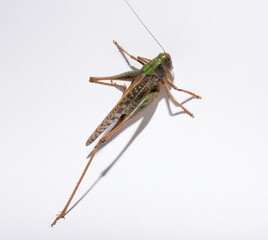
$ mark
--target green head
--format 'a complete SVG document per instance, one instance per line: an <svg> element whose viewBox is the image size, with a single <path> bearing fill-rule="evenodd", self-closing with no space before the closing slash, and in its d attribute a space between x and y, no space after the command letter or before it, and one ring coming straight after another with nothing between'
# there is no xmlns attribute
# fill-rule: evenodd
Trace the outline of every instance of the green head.
<svg viewBox="0 0 268 240"><path fill-rule="evenodd" d="M166 53L161 53L156 57L161 59L161 64L163 64L164 68L165 68L170 71L171 71L173 67L171 57L168 53L164 52Z"/></svg>
<svg viewBox="0 0 268 240"><path fill-rule="evenodd" d="M155 58L151 61L147 63L143 66L143 72L147 75L151 75L155 74L162 78L163 77L167 74L166 73L171 71L173 67L171 58L169 54L165 52L163 53L161 53Z"/></svg>

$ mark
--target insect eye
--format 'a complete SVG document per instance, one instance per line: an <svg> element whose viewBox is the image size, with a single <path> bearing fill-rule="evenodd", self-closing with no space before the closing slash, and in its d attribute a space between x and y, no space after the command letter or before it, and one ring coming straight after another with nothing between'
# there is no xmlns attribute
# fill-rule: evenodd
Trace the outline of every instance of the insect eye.
<svg viewBox="0 0 268 240"><path fill-rule="evenodd" d="M173 68L172 63L172 62L171 58L168 58L166 62L166 64L168 68L168 69L172 69Z"/></svg>

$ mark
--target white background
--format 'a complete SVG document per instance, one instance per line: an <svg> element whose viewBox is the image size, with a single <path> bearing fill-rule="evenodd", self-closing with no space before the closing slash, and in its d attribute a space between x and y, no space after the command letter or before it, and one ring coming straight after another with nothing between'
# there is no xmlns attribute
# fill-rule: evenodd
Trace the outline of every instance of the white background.
<svg viewBox="0 0 268 240"><path fill-rule="evenodd" d="M77 207L53 228L49 226L56 215L64 206L87 161L87 156L95 146L85 147L86 139L121 97L121 92L114 88L88 83L89 76L107 76L131 70L112 42L114 38L127 50L135 55L154 58L161 50L135 17L123 0L73 1L14 1L2 0L0 4L0 67L0 160L1 199L0 229L0 239L170 239L268 239L268 155L267 151L268 69L268 1L230 0L219 1L181 0L177 1L165 0L129 1L136 11L173 58L176 85L200 94L204 99L187 101L184 106L196 115L194 119L185 114L171 115L182 111L170 102L170 113L164 92L147 112L144 121L140 118L130 124L98 152L76 196L75 201L86 191L99 175L114 160L119 158L114 166ZM174 97L182 102L190 98L185 94L172 90ZM130 60L130 64L140 68L139 64Z"/></svg>

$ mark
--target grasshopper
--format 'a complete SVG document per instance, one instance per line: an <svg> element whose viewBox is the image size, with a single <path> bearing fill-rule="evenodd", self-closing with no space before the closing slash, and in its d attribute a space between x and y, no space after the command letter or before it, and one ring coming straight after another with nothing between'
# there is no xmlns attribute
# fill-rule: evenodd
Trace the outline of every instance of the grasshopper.
<svg viewBox="0 0 268 240"><path fill-rule="evenodd" d="M107 128L113 124L115 124L111 131L110 131L98 141L87 164L72 193L68 201L63 209L50 226L54 226L59 219L64 218L71 202L94 157L100 146L113 136L116 132L130 120L136 116L150 104L157 96L160 90L160 86L162 84L168 96L175 104L183 109L189 116L194 117L192 113L190 112L178 102L174 99L169 90L168 85L177 90L191 95L196 98L200 99L201 97L192 92L178 88L173 83L170 78L173 67L171 57L165 50L144 24L127 1L126 2L133 12L146 29L160 46L164 51L152 60L144 57L136 57L130 54L125 50L115 41L113 41L119 50L129 56L129 57L143 65L141 69L136 71L129 71L117 75L106 77L90 77L89 81L93 83L101 84L115 87L123 91L123 96L115 106L90 136L85 144L88 146L94 142ZM130 82L130 85L127 89L125 85L120 85L113 82L113 80L126 81ZM112 82L102 82L107 80Z"/></svg>

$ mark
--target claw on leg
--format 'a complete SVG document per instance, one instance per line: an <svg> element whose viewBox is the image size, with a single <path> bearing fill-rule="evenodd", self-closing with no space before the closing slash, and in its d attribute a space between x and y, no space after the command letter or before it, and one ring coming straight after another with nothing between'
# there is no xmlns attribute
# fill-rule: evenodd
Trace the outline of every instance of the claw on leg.
<svg viewBox="0 0 268 240"><path fill-rule="evenodd" d="M51 225L52 228L54 225L56 225L57 221L62 218L65 219L65 213L64 212L60 212L57 216L56 218Z"/></svg>

